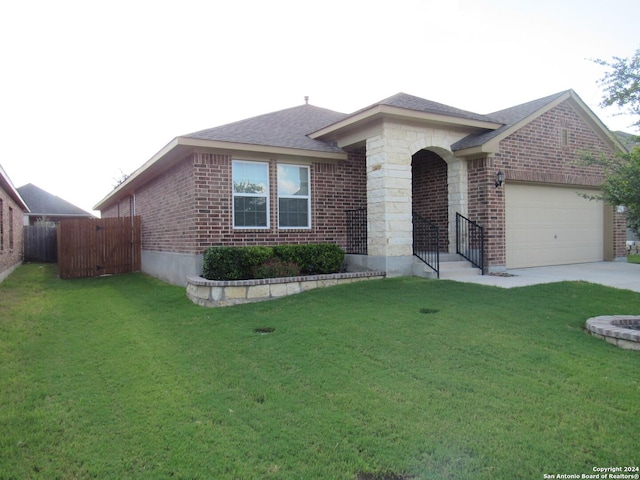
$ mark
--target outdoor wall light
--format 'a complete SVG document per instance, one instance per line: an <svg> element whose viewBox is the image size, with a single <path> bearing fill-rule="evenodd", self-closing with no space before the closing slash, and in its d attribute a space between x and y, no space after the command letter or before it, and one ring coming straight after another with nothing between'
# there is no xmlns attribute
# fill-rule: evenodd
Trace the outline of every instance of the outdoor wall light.
<svg viewBox="0 0 640 480"><path fill-rule="evenodd" d="M497 173L495 185L496 188L501 187L504 181L504 175L502 171L500 169Z"/></svg>

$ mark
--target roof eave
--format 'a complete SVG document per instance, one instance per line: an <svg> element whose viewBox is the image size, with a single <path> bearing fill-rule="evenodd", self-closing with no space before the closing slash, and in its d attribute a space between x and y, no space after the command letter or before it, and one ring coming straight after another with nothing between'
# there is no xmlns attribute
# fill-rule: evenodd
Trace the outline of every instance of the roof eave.
<svg viewBox="0 0 640 480"><path fill-rule="evenodd" d="M3 188L17 205L26 213L30 212L29 207L13 184L11 180L0 164L0 184Z"/></svg>
<svg viewBox="0 0 640 480"><path fill-rule="evenodd" d="M497 153L498 150L494 147L488 142L485 144L452 151L456 157L468 157L477 155Z"/></svg>
<svg viewBox="0 0 640 480"><path fill-rule="evenodd" d="M346 160L347 156L346 152L333 152L300 148L284 147L234 142L229 142L214 140L198 139L187 137L178 137L181 145L188 145L194 148L203 148L219 150L231 153L236 152L247 152L294 156L300 156L325 159L338 160Z"/></svg>
<svg viewBox="0 0 640 480"><path fill-rule="evenodd" d="M175 138L143 165L131 174L123 183L119 185L94 206L94 210L100 210L108 206L122 196L134 193L137 187L143 184L145 179L149 173L159 173L182 159L195 149L209 149L231 154L235 152L242 152L258 154L295 156L332 160L346 160L348 155L344 152L330 152L293 148L249 144L192 138L181 136Z"/></svg>
<svg viewBox="0 0 640 480"><path fill-rule="evenodd" d="M628 150L624 144L617 138L599 118L582 100L573 90L570 90L571 98L581 107L581 111L585 114L584 119L594 127L602 134L601 136L604 141L608 141L612 147L626 153Z"/></svg>
<svg viewBox="0 0 640 480"><path fill-rule="evenodd" d="M325 127L308 135L312 138L317 139L331 135L338 131L355 125L382 117L390 117L416 121L435 123L494 130L502 126L501 123L471 119L456 116L440 114L408 109L386 105L376 105L366 110L359 112L340 121Z"/></svg>

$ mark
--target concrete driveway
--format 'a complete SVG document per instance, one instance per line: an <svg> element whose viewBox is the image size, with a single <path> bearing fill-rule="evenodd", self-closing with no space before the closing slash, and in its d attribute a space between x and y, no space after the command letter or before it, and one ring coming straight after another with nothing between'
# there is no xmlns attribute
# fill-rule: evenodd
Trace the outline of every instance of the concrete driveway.
<svg viewBox="0 0 640 480"><path fill-rule="evenodd" d="M584 281L612 287L640 292L640 264L634 264L623 262L597 262L591 263L506 270L505 274L490 274L455 278L456 281L469 282L508 288L564 281Z"/></svg>

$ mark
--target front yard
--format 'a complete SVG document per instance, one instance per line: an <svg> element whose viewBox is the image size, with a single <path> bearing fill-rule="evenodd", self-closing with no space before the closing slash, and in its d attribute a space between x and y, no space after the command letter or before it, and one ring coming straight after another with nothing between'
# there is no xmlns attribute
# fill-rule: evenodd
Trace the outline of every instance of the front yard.
<svg viewBox="0 0 640 480"><path fill-rule="evenodd" d="M51 265L20 266L0 287L0 479L50 478L313 479L479 479L544 478L544 474L593 474L594 467L640 466L640 352L621 350L583 332L586 318L609 314L640 314L640 294L579 282L506 289L454 282L400 278L371 281L309 292L275 301L212 310L191 304L183 290L139 274L84 280L58 280Z"/></svg>

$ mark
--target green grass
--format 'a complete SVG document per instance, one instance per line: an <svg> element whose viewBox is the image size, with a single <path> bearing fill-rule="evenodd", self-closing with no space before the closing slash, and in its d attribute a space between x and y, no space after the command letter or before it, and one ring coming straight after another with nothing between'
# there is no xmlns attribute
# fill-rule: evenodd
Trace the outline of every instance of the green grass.
<svg viewBox="0 0 640 480"><path fill-rule="evenodd" d="M629 254L628 253L627 258L628 263L640 264L640 255L638 254Z"/></svg>
<svg viewBox="0 0 640 480"><path fill-rule="evenodd" d="M53 267L32 264L20 267L0 287L0 479L51 478L212 479L352 479L361 478L482 479L543 478L543 474L589 474L594 467L639 465L638 436L640 421L640 353L622 350L583 332L584 321L593 315L640 313L640 294L581 282L573 282L509 289L442 281L399 278L365 282L308 292L276 301L212 310L192 305L183 290L139 274L85 280L59 281ZM259 328L274 328L273 333L257 334Z"/></svg>

